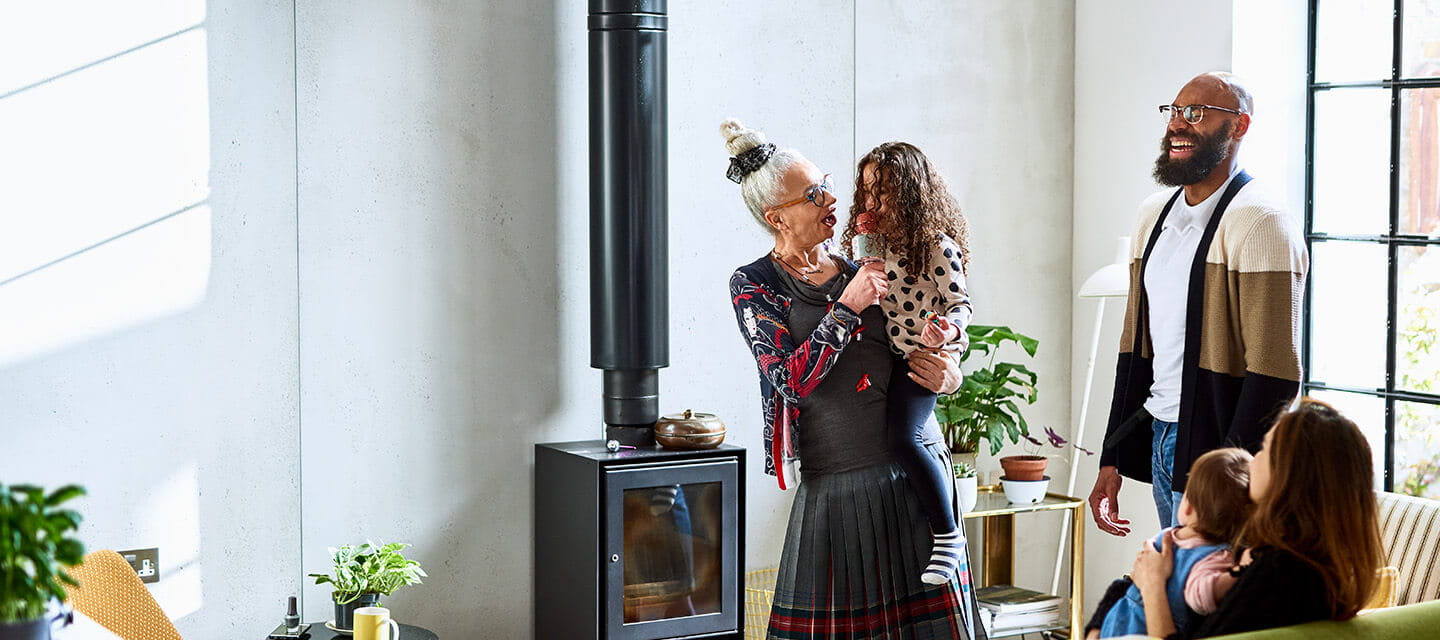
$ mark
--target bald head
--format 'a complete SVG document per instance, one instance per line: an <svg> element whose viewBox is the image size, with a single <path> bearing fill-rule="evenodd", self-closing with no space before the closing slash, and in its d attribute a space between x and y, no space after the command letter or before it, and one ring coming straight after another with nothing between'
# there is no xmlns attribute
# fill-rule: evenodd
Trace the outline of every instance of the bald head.
<svg viewBox="0 0 1440 640"><path fill-rule="evenodd" d="M1236 153L1249 128L1254 107L1252 95L1237 76L1224 72L1208 72L1195 77L1183 86L1172 103L1172 107L1186 107L1183 112L1172 108L1164 113L1169 117L1153 175L1160 184L1185 187L1187 201L1195 205L1215 190L1237 167ZM1188 108L1200 106L1198 112Z"/></svg>
<svg viewBox="0 0 1440 640"><path fill-rule="evenodd" d="M1213 105L1234 108L1247 114L1254 114L1253 97L1240 77L1227 72L1213 71L1197 75L1182 89L1182 93L1192 90L1202 96Z"/></svg>

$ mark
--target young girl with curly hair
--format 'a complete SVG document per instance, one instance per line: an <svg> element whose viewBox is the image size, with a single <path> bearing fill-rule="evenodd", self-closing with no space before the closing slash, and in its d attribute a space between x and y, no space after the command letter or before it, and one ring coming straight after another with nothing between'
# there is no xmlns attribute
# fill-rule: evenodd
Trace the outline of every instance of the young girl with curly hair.
<svg viewBox="0 0 1440 640"><path fill-rule="evenodd" d="M937 395L916 383L904 360L919 349L962 351L969 345L965 329L973 313L964 280L969 257L967 222L941 176L917 147L903 142L887 142L874 148L860 160L850 219L842 239L852 258L883 260L889 291L879 302L887 318L886 333L894 356L900 360L890 377L887 398L887 430L891 448L905 470L927 516L933 537L932 556L920 579L928 584L945 584L955 577L965 539L958 527L957 513L947 487L953 486L950 469L942 468L924 449L921 435L934 410ZM870 241L862 244L857 256L857 237Z"/></svg>

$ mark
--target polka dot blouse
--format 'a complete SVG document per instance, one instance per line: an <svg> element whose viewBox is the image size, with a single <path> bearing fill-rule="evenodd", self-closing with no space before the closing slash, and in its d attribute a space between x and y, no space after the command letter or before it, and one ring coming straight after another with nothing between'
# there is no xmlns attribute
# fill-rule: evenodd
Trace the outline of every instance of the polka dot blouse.
<svg viewBox="0 0 1440 640"><path fill-rule="evenodd" d="M889 292L879 303L887 318L886 330L893 352L906 356L923 346L920 338L925 322L922 318L922 312L926 311L945 316L960 329L958 338L943 347L952 350L962 350L969 345L965 328L970 323L973 311L966 286L959 244L947 235L939 234L926 268L918 268L907 259L890 252L886 253L884 267L889 284Z"/></svg>

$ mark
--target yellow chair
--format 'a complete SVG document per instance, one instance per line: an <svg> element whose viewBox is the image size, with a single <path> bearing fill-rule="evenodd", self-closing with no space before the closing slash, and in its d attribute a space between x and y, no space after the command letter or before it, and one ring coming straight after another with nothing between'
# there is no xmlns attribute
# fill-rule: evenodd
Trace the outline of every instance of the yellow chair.
<svg viewBox="0 0 1440 640"><path fill-rule="evenodd" d="M69 601L73 608L125 640L182 640L181 636L131 566L117 552L110 550L98 550L86 555L82 564L69 569L68 573L81 584L77 587L67 587Z"/></svg>

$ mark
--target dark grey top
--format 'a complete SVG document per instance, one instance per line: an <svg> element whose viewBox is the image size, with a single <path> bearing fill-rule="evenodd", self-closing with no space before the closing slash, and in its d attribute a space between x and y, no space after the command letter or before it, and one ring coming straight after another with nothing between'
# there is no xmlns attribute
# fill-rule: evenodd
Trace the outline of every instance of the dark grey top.
<svg viewBox="0 0 1440 640"><path fill-rule="evenodd" d="M885 432L885 405L890 376L896 362L885 337L885 319L880 307L873 305L860 312L862 332L847 345L832 368L811 394L801 400L798 434L802 474L825 473L845 471L892 461ZM792 276L784 266L775 262L775 269L792 300L789 310L788 328L797 339L811 335L827 311L831 300L838 298L854 272L853 266L844 266L841 274L819 286L812 285ZM932 418L923 432L923 442L929 444L943 439L938 427Z"/></svg>

